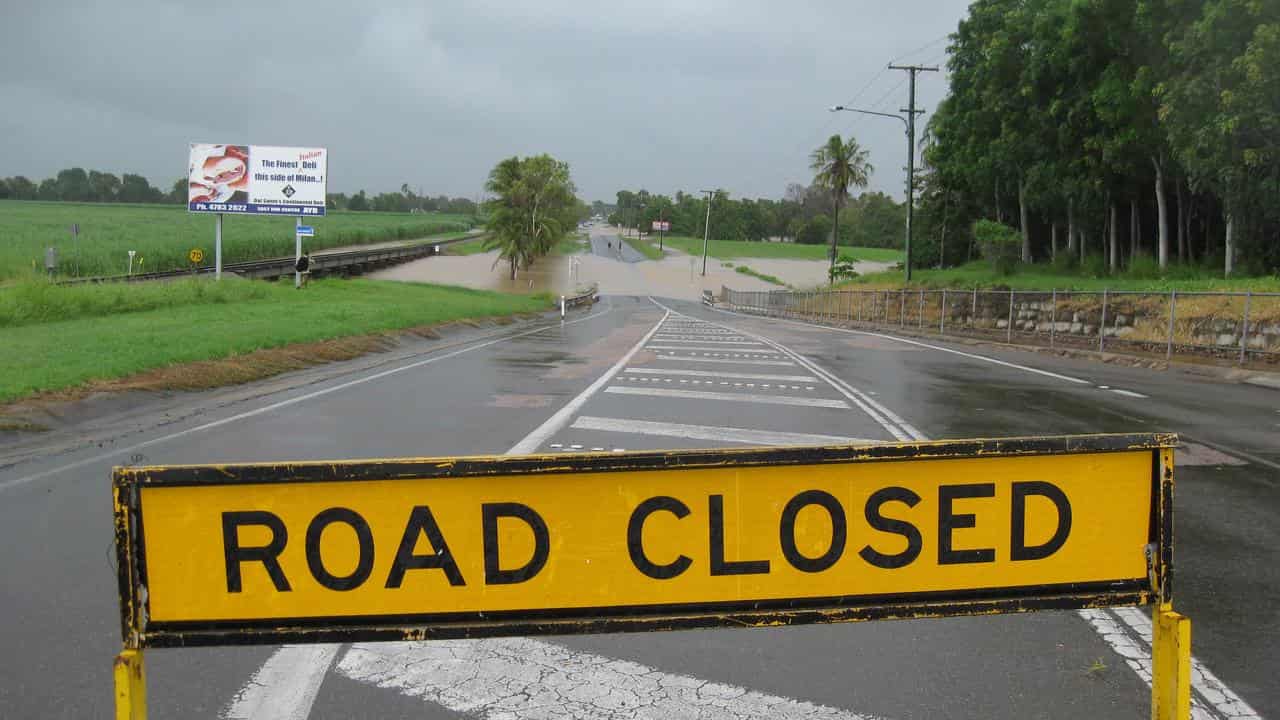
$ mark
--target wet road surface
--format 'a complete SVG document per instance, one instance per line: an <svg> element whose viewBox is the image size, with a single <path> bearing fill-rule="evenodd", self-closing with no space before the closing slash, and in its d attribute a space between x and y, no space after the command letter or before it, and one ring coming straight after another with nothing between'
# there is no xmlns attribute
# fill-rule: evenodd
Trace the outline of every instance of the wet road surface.
<svg viewBox="0 0 1280 720"><path fill-rule="evenodd" d="M148 427L70 452L51 453L0 469L0 566L4 570L0 713L4 717L102 717L111 713L110 659L120 649L107 475L112 464L275 460L698 447L1063 433L1173 430L1189 441L1179 455L1176 526L1177 608L1194 619L1194 651L1199 660L1262 715L1280 713L1274 670L1279 664L1280 528L1280 392L1017 352L990 351L730 315L683 302L617 296L539 331L515 328L369 368L358 367L229 404L209 392L207 412L174 421L157 414ZM729 631L718 630L526 640L147 651L151 717L644 717L718 711L720 717L1049 718L1131 718L1147 712L1149 690L1124 655L1141 655L1141 615L1048 612L1029 615ZM1248 717L1247 708L1200 694L1206 717ZM546 420L568 405L564 423L548 428Z"/></svg>

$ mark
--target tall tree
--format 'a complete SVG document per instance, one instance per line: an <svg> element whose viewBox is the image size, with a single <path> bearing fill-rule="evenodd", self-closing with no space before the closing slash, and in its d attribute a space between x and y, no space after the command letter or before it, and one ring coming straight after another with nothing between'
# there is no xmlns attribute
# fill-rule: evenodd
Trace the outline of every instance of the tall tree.
<svg viewBox="0 0 1280 720"><path fill-rule="evenodd" d="M513 156L498 163L490 173L485 189L496 197L488 202L490 236L485 242L486 249L498 249L499 255L495 262L504 261L509 263L511 280L516 278L518 269L529 267L552 248L576 222L579 207L567 164L544 154L523 158Z"/></svg>
<svg viewBox="0 0 1280 720"><path fill-rule="evenodd" d="M810 155L810 169L815 172L814 183L828 191L831 197L833 219L830 252L830 267L834 268L837 252L837 237L839 233L839 211L848 198L850 187L865 188L874 169L868 161L868 152L860 147L855 138L844 139L838 134L833 134L825 144L815 149Z"/></svg>

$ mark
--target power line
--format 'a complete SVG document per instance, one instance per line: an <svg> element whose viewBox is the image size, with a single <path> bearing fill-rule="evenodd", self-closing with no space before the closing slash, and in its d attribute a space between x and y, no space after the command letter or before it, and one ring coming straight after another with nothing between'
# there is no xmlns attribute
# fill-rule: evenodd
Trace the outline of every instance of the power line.
<svg viewBox="0 0 1280 720"><path fill-rule="evenodd" d="M909 57L916 54L937 44L937 43L950 37L950 33L947 33L919 47L892 60L889 64L896 64L905 58Z"/></svg>

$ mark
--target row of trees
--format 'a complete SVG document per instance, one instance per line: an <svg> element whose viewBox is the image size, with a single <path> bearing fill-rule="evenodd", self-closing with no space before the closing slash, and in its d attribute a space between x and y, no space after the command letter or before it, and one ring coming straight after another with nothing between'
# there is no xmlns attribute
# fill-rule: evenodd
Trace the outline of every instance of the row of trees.
<svg viewBox="0 0 1280 720"><path fill-rule="evenodd" d="M339 209L355 211L408 212L436 212L473 215L477 214L479 207L476 201L461 197L452 198L442 195L435 197L416 194L405 182L399 192L384 192L371 197L362 189L351 195L343 193L329 193L325 200L329 209Z"/></svg>
<svg viewBox="0 0 1280 720"><path fill-rule="evenodd" d="M185 202L187 197L186 182L178 180L168 194L152 186L146 178L140 175L128 173L118 176L113 173L75 167L59 171L54 178L47 178L37 183L21 175L0 179L0 199L61 201L138 203Z"/></svg>
<svg viewBox="0 0 1280 720"><path fill-rule="evenodd" d="M0 179L0 199L118 203L165 203L186 204L188 197L187 180L176 179L167 192L152 186L144 176L128 173L118 176L112 173L75 167L59 171L55 177L45 179L37 183L21 175ZM349 196L344 193L332 193L327 196L327 208L357 211L370 210L388 212L438 212L473 215L480 209L476 201L463 197L431 196L416 194L406 182L398 192L385 192L369 197L363 189Z"/></svg>
<svg viewBox="0 0 1280 720"><path fill-rule="evenodd" d="M815 244L830 242L833 223L833 199L831 190L816 182L809 187L797 183L789 184L782 199L733 199L724 191L717 191L711 208L710 235L711 239L761 241L770 239ZM706 196L677 191L674 197L642 191L621 190L617 194L617 205L606 217L610 223L647 232L655 220L671 221L671 234L703 237L706 220ZM838 244L877 247L902 247L906 206L881 193L873 192L859 195L843 204L839 219Z"/></svg>
<svg viewBox="0 0 1280 720"><path fill-rule="evenodd" d="M576 189L570 175L569 165L546 154L522 158L514 156L501 161L492 169L485 188L493 197L485 203L488 233L484 246L486 250L499 250L498 260L509 263L511 280L515 280L519 269L526 269L551 251L562 238L590 215L590 208L575 196Z"/></svg>
<svg viewBox="0 0 1280 720"><path fill-rule="evenodd" d="M1250 272L1274 271L1280 264L1280 54L1280 2L1249 0L975 0L949 47L950 92L926 127L920 188L920 263L957 263L973 255L972 222L987 218L1019 228L1023 262L1055 258L1069 262L1101 253L1111 271L1147 257L1163 269L1173 260L1221 267L1228 275L1241 264Z"/></svg>

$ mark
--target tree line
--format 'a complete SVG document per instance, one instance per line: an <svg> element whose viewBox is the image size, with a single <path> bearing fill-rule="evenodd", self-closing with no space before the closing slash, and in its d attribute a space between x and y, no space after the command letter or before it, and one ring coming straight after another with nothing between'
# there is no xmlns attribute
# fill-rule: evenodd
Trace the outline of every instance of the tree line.
<svg viewBox="0 0 1280 720"><path fill-rule="evenodd" d="M710 207L710 239L756 241L777 240L813 244L830 242L833 226L832 191L818 182L808 186L798 183L788 184L782 199L734 199L726 191L717 191ZM642 190L616 192L616 204L606 218L612 224L649 233L653 220L671 221L671 234L703 237L707 219L706 196L677 191L674 197ZM904 240L905 205L880 192L865 192L843 203L839 219L838 244L849 246L900 248Z"/></svg>
<svg viewBox="0 0 1280 720"><path fill-rule="evenodd" d="M981 218L1014 226L1020 234L1022 262L1051 260L1066 265L1085 263L1111 273L1143 262L1165 271L1172 262L1262 274L1280 267L1280 2L1247 0L976 0L950 40L950 91L928 123L923 144L924 169L916 179L920 191L918 264L956 264L976 253L973 223Z"/></svg>
<svg viewBox="0 0 1280 720"><path fill-rule="evenodd" d="M155 187L142 175L128 173L118 176L113 173L75 167L61 170L53 177L37 182L20 175L0 179L0 199L114 203L161 203L186 204L188 199L188 184L185 178L176 179L167 192ZM326 204L329 209L393 212L437 212L470 215L478 214L479 206L476 201L464 197L432 196L416 194L406 182L398 192L384 192L370 197L363 188L355 194L333 193L327 195Z"/></svg>
<svg viewBox="0 0 1280 720"><path fill-rule="evenodd" d="M21 175L0 179L0 199L90 202L151 203L176 202L185 203L187 198L187 186L184 180L177 180L168 193L152 186L146 178L137 174L128 173L118 176L113 173L74 167L61 170L53 177L36 182Z"/></svg>

